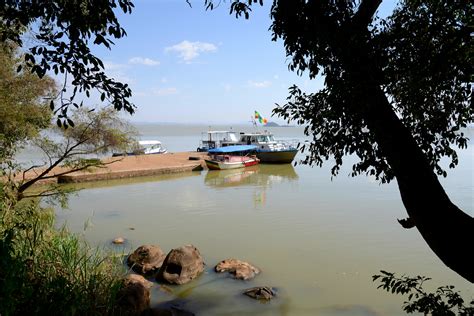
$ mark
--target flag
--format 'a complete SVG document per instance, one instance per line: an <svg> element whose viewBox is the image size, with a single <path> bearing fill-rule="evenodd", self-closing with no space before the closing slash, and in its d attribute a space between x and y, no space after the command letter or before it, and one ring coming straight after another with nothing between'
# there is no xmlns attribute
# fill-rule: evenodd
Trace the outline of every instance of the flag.
<svg viewBox="0 0 474 316"><path fill-rule="evenodd" d="M259 112L255 111L255 116L254 116L256 120L258 120L261 124L266 125L268 121L259 114Z"/></svg>

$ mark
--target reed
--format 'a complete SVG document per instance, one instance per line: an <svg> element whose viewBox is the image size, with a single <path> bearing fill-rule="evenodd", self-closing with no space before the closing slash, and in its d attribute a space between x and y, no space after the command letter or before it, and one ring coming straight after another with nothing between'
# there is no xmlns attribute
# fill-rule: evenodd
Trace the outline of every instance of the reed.
<svg viewBox="0 0 474 316"><path fill-rule="evenodd" d="M54 211L41 207L37 201L23 201L15 205L13 209L8 209L3 199L2 204L0 224L0 315L104 315L121 314L116 307L117 293L121 285L121 279L125 272L119 258L104 251L90 246L78 236L71 233L64 227L55 230L54 223Z"/></svg>

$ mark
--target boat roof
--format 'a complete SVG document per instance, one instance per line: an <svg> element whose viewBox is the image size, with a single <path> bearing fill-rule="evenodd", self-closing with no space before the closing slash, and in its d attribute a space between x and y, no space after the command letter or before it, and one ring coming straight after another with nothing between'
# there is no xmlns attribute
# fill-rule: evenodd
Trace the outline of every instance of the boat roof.
<svg viewBox="0 0 474 316"><path fill-rule="evenodd" d="M266 130L264 131L247 132L240 132L240 135L252 136L261 135L272 135L274 134Z"/></svg>
<svg viewBox="0 0 474 316"><path fill-rule="evenodd" d="M140 140L139 143L141 145L156 145L161 144L161 142L156 140Z"/></svg>
<svg viewBox="0 0 474 316"><path fill-rule="evenodd" d="M229 146L221 147L213 149L210 149L208 152L212 154L227 153L241 152L248 151L256 150L257 146L253 145L235 145L233 146Z"/></svg>
<svg viewBox="0 0 474 316"><path fill-rule="evenodd" d="M237 133L233 131L208 131L204 133L211 134L218 134L233 133Z"/></svg>

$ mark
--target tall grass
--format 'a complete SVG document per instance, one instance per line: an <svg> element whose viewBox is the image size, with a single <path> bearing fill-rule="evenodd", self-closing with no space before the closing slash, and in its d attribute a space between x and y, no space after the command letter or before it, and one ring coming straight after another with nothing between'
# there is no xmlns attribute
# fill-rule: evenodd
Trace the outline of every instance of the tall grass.
<svg viewBox="0 0 474 316"><path fill-rule="evenodd" d="M117 295L121 285L121 281L124 271L118 258L91 247L75 235L63 228L58 230L54 228L54 212L50 209L42 208L37 201L23 201L13 206L5 203L6 199L1 199L0 217L0 316L13 315L104 315L121 314L115 306Z"/></svg>

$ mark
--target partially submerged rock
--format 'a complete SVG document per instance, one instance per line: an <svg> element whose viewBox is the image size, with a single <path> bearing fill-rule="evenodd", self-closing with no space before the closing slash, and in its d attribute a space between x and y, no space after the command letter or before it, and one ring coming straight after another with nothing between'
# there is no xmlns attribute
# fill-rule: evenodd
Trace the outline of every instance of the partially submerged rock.
<svg viewBox="0 0 474 316"><path fill-rule="evenodd" d="M276 294L276 293L273 288L266 286L262 286L260 287L256 287L244 290L243 294L255 299L260 300L269 300L273 298Z"/></svg>
<svg viewBox="0 0 474 316"><path fill-rule="evenodd" d="M123 281L122 286L118 294L118 304L122 311L129 315L139 315L150 307L150 290L152 283L146 280L143 276L134 274L130 274L125 277Z"/></svg>
<svg viewBox="0 0 474 316"><path fill-rule="evenodd" d="M254 278L261 270L247 262L242 261L237 259L225 259L218 263L215 268L215 272L229 272L235 279L248 280Z"/></svg>
<svg viewBox="0 0 474 316"><path fill-rule="evenodd" d="M122 237L117 237L113 239L112 242L114 244L123 244L125 241L126 240Z"/></svg>
<svg viewBox="0 0 474 316"><path fill-rule="evenodd" d="M138 248L129 256L127 260L127 264L136 272L143 275L148 275L155 274L159 269L162 265L165 258L165 254L158 245L143 245Z"/></svg>
<svg viewBox="0 0 474 316"><path fill-rule="evenodd" d="M172 284L184 284L189 282L203 272L204 268L204 261L197 248L192 245L187 245L171 250L166 257L157 275L157 280L163 280Z"/></svg>

